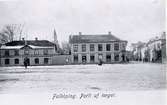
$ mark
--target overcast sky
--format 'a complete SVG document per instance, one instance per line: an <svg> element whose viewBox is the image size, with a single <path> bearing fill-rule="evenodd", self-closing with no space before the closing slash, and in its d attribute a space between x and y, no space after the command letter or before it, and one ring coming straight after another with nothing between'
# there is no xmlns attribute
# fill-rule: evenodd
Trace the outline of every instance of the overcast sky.
<svg viewBox="0 0 167 105"><path fill-rule="evenodd" d="M84 34L99 34L108 33L109 30L113 34L121 39L127 40L130 43L140 41L145 41L159 34L165 30L165 0L26 0L28 1L22 0L14 0L8 1L0 0L0 29L6 24L24 24L24 36L27 39L33 39L37 37L41 39L53 40L53 32L54 28L56 29L59 42L66 40L68 40L68 36L71 34L77 34L80 30Z"/></svg>

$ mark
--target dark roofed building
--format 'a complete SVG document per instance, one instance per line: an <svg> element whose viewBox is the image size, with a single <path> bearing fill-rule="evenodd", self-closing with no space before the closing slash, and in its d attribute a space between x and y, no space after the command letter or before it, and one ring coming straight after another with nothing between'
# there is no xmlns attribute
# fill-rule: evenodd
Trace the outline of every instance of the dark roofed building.
<svg viewBox="0 0 167 105"><path fill-rule="evenodd" d="M9 46L19 46L27 44L28 45L41 46L55 46L55 44L47 40L28 40L26 41L23 40L19 41L15 41L9 42L4 45Z"/></svg>
<svg viewBox="0 0 167 105"><path fill-rule="evenodd" d="M97 63L101 60L105 63L109 63L125 61L126 57L125 51L126 52L127 41L123 40L122 40L111 34L111 32L107 33L109 34L91 35L82 35L80 31L79 35L71 35L69 39L69 43L71 44L72 63Z"/></svg>
<svg viewBox="0 0 167 105"><path fill-rule="evenodd" d="M53 56L58 54L57 49L57 44L55 44L49 41L45 40L38 40L37 38L34 40L24 40L24 39L19 41L15 41L9 42L2 46L1 45L0 52L1 62L1 66L8 66L19 65L23 65L24 59L27 58L28 58L28 63L31 65L47 65L52 64L52 58Z"/></svg>
<svg viewBox="0 0 167 105"><path fill-rule="evenodd" d="M121 41L121 40L113 35L108 35L104 34L106 35L75 35L71 36L70 41L70 43L105 43L103 42L107 43L106 42Z"/></svg>

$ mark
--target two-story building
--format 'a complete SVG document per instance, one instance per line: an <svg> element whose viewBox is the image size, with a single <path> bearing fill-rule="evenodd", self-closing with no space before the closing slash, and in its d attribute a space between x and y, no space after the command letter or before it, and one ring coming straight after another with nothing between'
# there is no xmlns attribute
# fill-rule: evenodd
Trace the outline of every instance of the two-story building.
<svg viewBox="0 0 167 105"><path fill-rule="evenodd" d="M98 63L100 59L101 61L102 59L103 63L114 63L124 61L126 61L126 51L127 41L123 40L120 39L111 34L111 32L107 33L109 34L99 35L82 35L81 31L79 34L80 35L71 35L69 39L69 41L71 48L71 58L72 64L93 63Z"/></svg>
<svg viewBox="0 0 167 105"><path fill-rule="evenodd" d="M24 40L24 37L23 39L19 41L15 41L9 42L4 45L1 46L0 51L0 56L1 66L8 66L23 65L23 63L25 58L27 56L29 65L48 65L52 64L52 57L57 54L57 48L56 44L53 43L46 40L38 40L37 38L34 40Z"/></svg>

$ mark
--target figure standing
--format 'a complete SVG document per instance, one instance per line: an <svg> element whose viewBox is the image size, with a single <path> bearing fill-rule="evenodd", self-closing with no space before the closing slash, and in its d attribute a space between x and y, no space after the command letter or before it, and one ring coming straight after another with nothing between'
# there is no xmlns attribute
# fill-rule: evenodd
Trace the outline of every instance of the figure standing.
<svg viewBox="0 0 167 105"><path fill-rule="evenodd" d="M27 56L24 60L24 65L27 70L28 63L28 59Z"/></svg>

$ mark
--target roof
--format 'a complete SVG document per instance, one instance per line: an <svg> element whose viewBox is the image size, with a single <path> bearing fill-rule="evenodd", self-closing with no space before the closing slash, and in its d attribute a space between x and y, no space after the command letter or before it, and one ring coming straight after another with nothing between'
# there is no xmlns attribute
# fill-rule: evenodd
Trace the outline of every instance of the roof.
<svg viewBox="0 0 167 105"><path fill-rule="evenodd" d="M108 35L105 34L103 35L76 35L70 36L70 41L68 42L73 43L103 43L107 42L120 41L124 41L122 40L121 40L113 35L106 34Z"/></svg>
<svg viewBox="0 0 167 105"><path fill-rule="evenodd" d="M55 46L55 44L49 41L45 40L26 40L27 45L40 46L45 46L43 47L51 46ZM15 41L9 42L4 45L8 46L18 46L25 45L25 41L23 40L19 41Z"/></svg>
<svg viewBox="0 0 167 105"><path fill-rule="evenodd" d="M1 49L19 49L23 47L24 46L8 46L2 45L0 48Z"/></svg>
<svg viewBox="0 0 167 105"><path fill-rule="evenodd" d="M14 46L7 46L3 45L3 47L2 45L0 49L25 49L23 48L27 46L30 47L32 49L46 49L44 48L49 49L47 48L51 49L49 48L55 48L52 46L48 47L46 46L42 47L44 46L38 46L28 45Z"/></svg>

